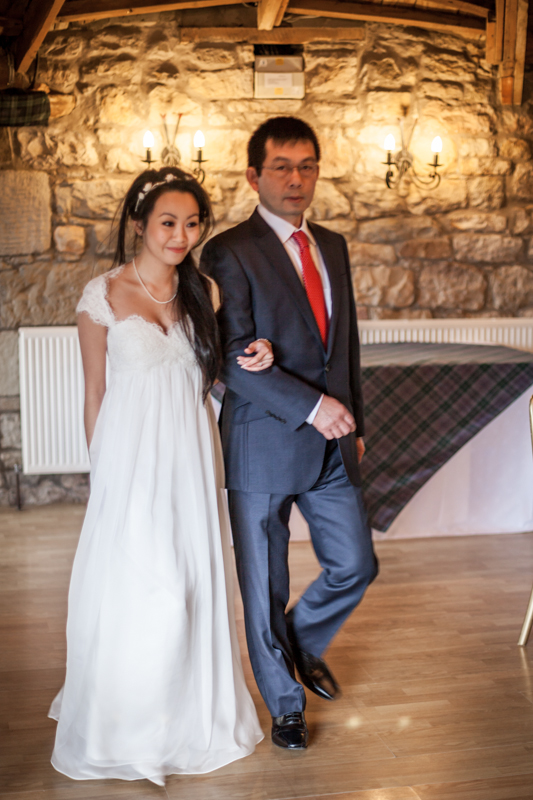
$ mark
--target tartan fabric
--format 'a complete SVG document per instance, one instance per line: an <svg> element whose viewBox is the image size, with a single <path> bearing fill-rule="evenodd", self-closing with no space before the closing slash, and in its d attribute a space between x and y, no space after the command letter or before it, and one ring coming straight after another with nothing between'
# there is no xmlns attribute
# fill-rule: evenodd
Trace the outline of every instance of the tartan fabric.
<svg viewBox="0 0 533 800"><path fill-rule="evenodd" d="M386 531L398 513L431 476L456 452L477 433L533 384L533 365L528 354L524 354L524 363L491 363L431 364L400 366L364 367L362 371L365 407L366 455L361 465L367 510L371 526L382 532Z"/></svg>
<svg viewBox="0 0 533 800"><path fill-rule="evenodd" d="M47 125L50 115L50 105L48 97L44 91L25 92L20 90L7 90L0 93L0 126L17 127L39 125Z"/></svg>

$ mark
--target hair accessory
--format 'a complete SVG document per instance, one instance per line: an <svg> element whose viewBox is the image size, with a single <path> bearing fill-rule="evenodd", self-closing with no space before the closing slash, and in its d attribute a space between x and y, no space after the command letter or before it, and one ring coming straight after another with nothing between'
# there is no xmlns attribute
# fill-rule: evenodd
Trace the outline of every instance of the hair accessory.
<svg viewBox="0 0 533 800"><path fill-rule="evenodd" d="M153 190L158 187L181 179L179 177L171 173L166 173L164 180L154 183L149 182L144 185L142 189L139 193L137 199L134 211L136 212L140 204L145 198L147 194Z"/></svg>

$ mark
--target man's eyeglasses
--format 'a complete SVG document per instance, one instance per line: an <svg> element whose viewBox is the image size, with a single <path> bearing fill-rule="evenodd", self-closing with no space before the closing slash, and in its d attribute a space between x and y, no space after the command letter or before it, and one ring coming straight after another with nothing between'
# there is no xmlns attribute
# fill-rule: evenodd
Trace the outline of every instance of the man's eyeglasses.
<svg viewBox="0 0 533 800"><path fill-rule="evenodd" d="M262 169L268 170L272 172L276 178L282 179L286 179L290 177L295 169L297 170L302 179L311 178L317 175L318 171L318 164L306 164L295 166L284 165L280 165L273 167L263 167Z"/></svg>

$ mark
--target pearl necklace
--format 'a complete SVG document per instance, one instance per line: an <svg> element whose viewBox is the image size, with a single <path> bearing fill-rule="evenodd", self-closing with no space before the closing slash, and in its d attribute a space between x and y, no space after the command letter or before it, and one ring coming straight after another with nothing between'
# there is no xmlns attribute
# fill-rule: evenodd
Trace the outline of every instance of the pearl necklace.
<svg viewBox="0 0 533 800"><path fill-rule="evenodd" d="M176 291L172 297L168 300L164 301L160 301L155 298L150 292L141 277L138 271L135 263L135 259L133 257L132 261L133 267L139 281L144 289L148 295L155 303L163 305L163 304L167 304L173 301L176 297L178 292Z"/></svg>

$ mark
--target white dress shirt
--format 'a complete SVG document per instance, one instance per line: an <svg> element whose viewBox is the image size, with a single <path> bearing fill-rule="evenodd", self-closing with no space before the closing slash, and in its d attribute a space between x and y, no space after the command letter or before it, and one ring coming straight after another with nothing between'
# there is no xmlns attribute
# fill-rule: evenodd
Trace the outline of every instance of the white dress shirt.
<svg viewBox="0 0 533 800"><path fill-rule="evenodd" d="M257 208L259 214L278 236L295 268L303 285L303 271L299 246L295 240L291 238L294 233L299 230L303 231L308 238L311 256L319 274L322 283L328 320L331 319L332 304L331 293L331 287L328 275L322 255L314 237L307 224L306 218L302 218L302 225L298 229L287 221L271 212L260 203ZM318 411L324 395L321 395L320 399L306 420L307 424L312 424Z"/></svg>

